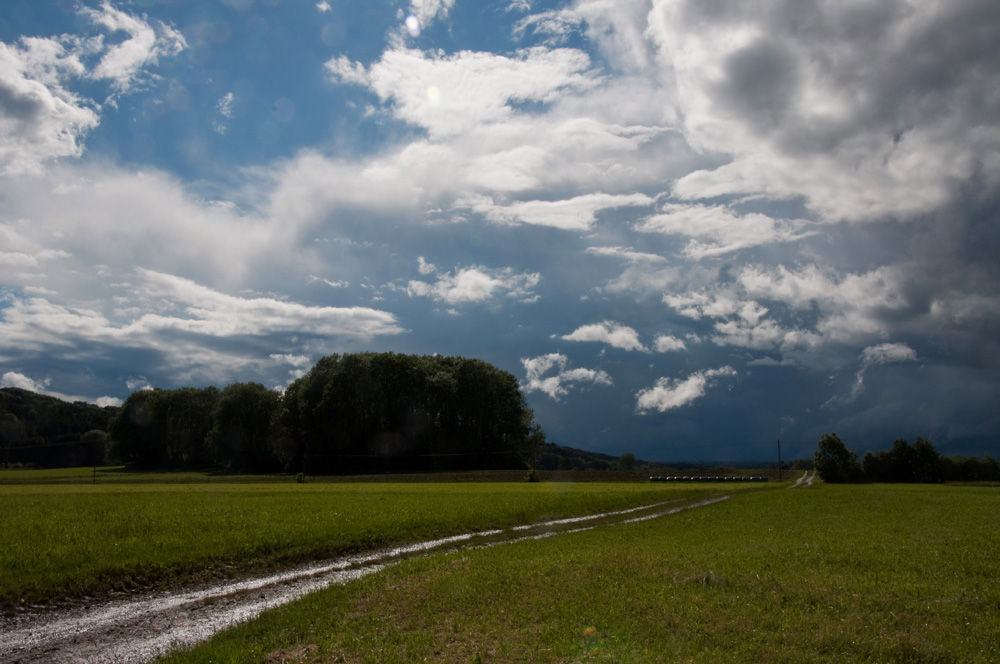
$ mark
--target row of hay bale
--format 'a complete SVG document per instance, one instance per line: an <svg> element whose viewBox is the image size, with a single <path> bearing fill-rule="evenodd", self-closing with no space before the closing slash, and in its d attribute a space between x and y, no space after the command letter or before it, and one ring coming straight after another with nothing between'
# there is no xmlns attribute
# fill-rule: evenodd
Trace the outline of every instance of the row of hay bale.
<svg viewBox="0 0 1000 664"><path fill-rule="evenodd" d="M761 476L653 476L649 478L651 482L767 482L769 478Z"/></svg>

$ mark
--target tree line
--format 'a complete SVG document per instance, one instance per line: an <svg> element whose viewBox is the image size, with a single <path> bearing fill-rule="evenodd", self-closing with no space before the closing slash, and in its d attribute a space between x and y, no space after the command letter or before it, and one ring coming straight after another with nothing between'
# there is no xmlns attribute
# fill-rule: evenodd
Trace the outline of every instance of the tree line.
<svg viewBox="0 0 1000 664"><path fill-rule="evenodd" d="M101 407L78 401L72 403L19 388L0 388L0 465L25 464L54 467L104 464L105 460L106 428L118 410L115 406Z"/></svg>
<svg viewBox="0 0 1000 664"><path fill-rule="evenodd" d="M948 457L940 454L929 440L919 436L912 445L905 439L896 440L888 450L866 452L860 461L854 449L849 449L835 433L828 433L820 438L814 457L814 467L822 480L832 483L853 483L864 482L887 483L933 483L947 481L1000 481L1000 464L988 455L981 457L952 456Z"/></svg>
<svg viewBox="0 0 1000 664"><path fill-rule="evenodd" d="M428 470L524 468L533 464L545 441L514 376L480 360L455 357L406 355L391 353L356 353L323 357L309 372L279 393L256 383L234 383L220 390L214 387L133 392L108 426L112 456L121 462L143 468L220 468L231 471L282 471L312 474Z"/></svg>

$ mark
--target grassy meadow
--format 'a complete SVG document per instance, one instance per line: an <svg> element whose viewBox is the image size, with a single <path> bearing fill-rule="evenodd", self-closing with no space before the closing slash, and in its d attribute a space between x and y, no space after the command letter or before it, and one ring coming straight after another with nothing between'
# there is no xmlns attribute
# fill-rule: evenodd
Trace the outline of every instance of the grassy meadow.
<svg viewBox="0 0 1000 664"><path fill-rule="evenodd" d="M0 485L0 604L13 605L150 585L165 586L274 567L378 547L545 520L620 509L711 491L711 484L697 487L643 483L404 483L294 483L287 477L283 483L222 482L196 483L196 474L172 477L177 482L111 483L86 484L68 471L37 471L57 474L39 482Z"/></svg>
<svg viewBox="0 0 1000 664"><path fill-rule="evenodd" d="M307 597L219 635L200 647L164 659L173 664L200 662L627 662L876 662L927 663L1000 661L1000 493L994 488L933 485L818 485L814 487L747 492L729 501L659 519L537 540L404 561L378 574Z"/></svg>

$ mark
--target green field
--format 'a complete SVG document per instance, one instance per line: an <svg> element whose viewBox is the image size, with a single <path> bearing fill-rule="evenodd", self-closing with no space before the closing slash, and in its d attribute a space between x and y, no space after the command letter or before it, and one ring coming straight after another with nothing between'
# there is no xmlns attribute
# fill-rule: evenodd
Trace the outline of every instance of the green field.
<svg viewBox="0 0 1000 664"><path fill-rule="evenodd" d="M68 471L45 478L53 484L0 484L0 534L0 602L7 606L149 585L166 586L270 568L377 547L653 503L679 494L693 495L710 489L643 483L495 483L403 484L317 483L297 484L286 477L282 483L190 483L196 476L181 475L178 483L110 484L76 483Z"/></svg>
<svg viewBox="0 0 1000 664"><path fill-rule="evenodd" d="M755 491L718 504L654 520L550 538L406 561L373 576L310 596L220 635L198 649L166 658L170 662L879 662L887 663L1000 662L1000 493L994 488L898 485L816 486L808 489Z"/></svg>

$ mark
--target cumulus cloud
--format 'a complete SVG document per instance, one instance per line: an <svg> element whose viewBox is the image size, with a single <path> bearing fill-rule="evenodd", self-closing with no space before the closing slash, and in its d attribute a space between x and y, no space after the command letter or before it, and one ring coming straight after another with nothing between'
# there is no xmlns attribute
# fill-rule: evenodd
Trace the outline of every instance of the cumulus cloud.
<svg viewBox="0 0 1000 664"><path fill-rule="evenodd" d="M609 375L602 370L595 370L582 368L574 369L567 369L568 357L559 353L551 353L533 358L522 358L521 362L525 369L526 379L522 386L526 393L541 391L556 401L567 395L574 385L580 383L586 383L609 386L613 384ZM554 375L546 375L553 371Z"/></svg>
<svg viewBox="0 0 1000 664"><path fill-rule="evenodd" d="M587 231L596 223L597 213L606 209L635 206L647 206L653 204L654 200L644 194L620 195L611 195L600 193L582 195L569 200L547 201L524 201L498 206L491 197L481 197L466 199L457 204L458 208L465 207L483 215L487 219L496 223L514 224L520 223L558 228L564 230Z"/></svg>
<svg viewBox="0 0 1000 664"><path fill-rule="evenodd" d="M418 256L418 272L422 275L428 275L434 273L437 269L435 265L431 263L427 262L423 256Z"/></svg>
<svg viewBox="0 0 1000 664"><path fill-rule="evenodd" d="M268 357L276 362L286 363L298 368L307 367L311 362L310 358L304 355L284 354L272 354Z"/></svg>
<svg viewBox="0 0 1000 664"><path fill-rule="evenodd" d="M895 319L910 307L902 274L895 268L881 267L869 272L843 275L811 265L794 270L781 266L770 268L749 264L738 271L734 282L686 293L666 293L662 300L682 315L695 320L706 318L715 319L713 341L717 344L760 350L793 351L839 344L860 344L888 333ZM803 314L800 318L810 324L790 325L783 323L763 302L770 302Z"/></svg>
<svg viewBox="0 0 1000 664"><path fill-rule="evenodd" d="M0 313L0 332L10 345L0 352L1 361L12 362L18 357L41 355L54 360L74 360L103 357L109 348L136 350L157 355L168 369L186 375L217 380L270 357L277 343L326 351L333 343L367 342L376 337L404 333L393 314L365 307L319 307L260 297L242 298L217 291L185 278L143 269L137 270L139 282L128 288L135 293L134 307L126 308L137 315L118 323L96 308L63 304L39 297L12 299Z"/></svg>
<svg viewBox="0 0 1000 664"><path fill-rule="evenodd" d="M78 157L83 153L85 136L100 124L101 103L72 90L74 86L87 79L110 82L113 92L109 100L128 91L161 56L177 55L186 45L183 35L171 26L160 23L153 24L120 10L105 1L98 9L83 8L80 13L98 29L111 34L122 32L129 36L123 40L106 41L103 33L88 39L67 35L55 37L21 37L16 44L0 43L0 173L11 175L41 172L44 162L63 157Z"/></svg>
<svg viewBox="0 0 1000 664"><path fill-rule="evenodd" d="M623 324L611 321L605 321L600 323L582 326L569 334L559 337L565 340L607 343L613 347L629 351L633 350L647 352L646 348L639 339L638 333L632 328Z"/></svg>
<svg viewBox="0 0 1000 664"><path fill-rule="evenodd" d="M801 230L807 222L799 221L777 220L765 215L756 213L737 215L722 206L666 204L659 213L647 218L635 226L638 231L691 237L683 251L687 256L697 259L725 254L749 247L797 240L810 236L812 232Z"/></svg>
<svg viewBox="0 0 1000 664"><path fill-rule="evenodd" d="M748 266L741 271L739 281L749 297L770 299L800 310L816 307L820 313L814 330L826 340L840 342L855 342L888 332L888 322L896 315L911 306L906 295L905 276L897 267L880 267L868 272L840 275L812 264L795 272L779 265L776 269L765 269L758 266Z"/></svg>
<svg viewBox="0 0 1000 664"><path fill-rule="evenodd" d="M492 269L481 266L472 266L456 269L454 273L440 274L434 283L410 280L405 291L411 296L429 297L450 304L454 304L487 301L500 295L524 301L533 301L536 297L531 290L540 283L540 273L515 273L512 268Z"/></svg>
<svg viewBox="0 0 1000 664"><path fill-rule="evenodd" d="M99 124L99 115L93 103L83 99L66 88L61 81L66 76L82 74L82 64L56 40L22 39L19 47L0 43L0 169L7 175L38 172L43 162L55 158L80 155L83 150L83 137Z"/></svg>
<svg viewBox="0 0 1000 664"><path fill-rule="evenodd" d="M42 256L60 259L59 269L49 271L44 285L66 296L85 296L104 281L93 267L101 264L106 272L130 273L137 263L207 282L233 284L242 282L254 261L265 255L283 256L299 235L291 214L280 223L259 215L244 215L239 208L198 197L177 180L153 169L136 172L94 166L80 169L57 164L40 176L27 180L0 179L0 236L16 240L16 251L37 257L43 267L53 261ZM301 254L288 264L311 267ZM15 277L14 283L35 283Z"/></svg>
<svg viewBox="0 0 1000 664"><path fill-rule="evenodd" d="M660 335L655 338L653 345L654 349L658 352L669 352L686 350L686 345L683 340L677 338L670 335Z"/></svg>
<svg viewBox="0 0 1000 664"><path fill-rule="evenodd" d="M112 34L123 32L128 35L127 39L106 47L102 34L96 41L87 43L87 48L94 48L95 43L102 46L100 59L88 76L97 79L110 79L118 91L124 91L133 85L146 66L157 63L161 56L173 56L182 51L187 45L183 35L173 27L162 23L153 25L142 19L113 7L110 2L104 2L98 10L90 9L82 10L83 15L88 16L92 22Z"/></svg>
<svg viewBox="0 0 1000 664"><path fill-rule="evenodd" d="M688 404L704 395L707 388L715 384L718 378L737 375L736 371L730 366L725 366L718 369L697 372L684 379L672 379L665 377L659 378L653 387L640 391L637 395L637 406L636 413L644 415L650 411L655 410L662 413Z"/></svg>
<svg viewBox="0 0 1000 664"><path fill-rule="evenodd" d="M36 381L20 373L14 372L7 372L0 377L0 387L8 387L17 388L39 393L44 393L51 382L51 379L44 379L40 381Z"/></svg>
<svg viewBox="0 0 1000 664"><path fill-rule="evenodd" d="M656 46L659 63L675 77L687 139L700 150L731 155L729 163L678 178L672 193L687 200L750 194L782 199L803 196L808 207L827 220L872 220L892 215L907 217L937 209L949 199L958 183L978 172L995 183L1000 173L1000 161L995 158L1000 140L1000 97L982 97L983 81L996 80L1000 56L991 45L996 31L979 27L996 24L986 1L974 0L943 4L914 4L901 0L839 4L807 2L792 7L778 0L750 5L705 3L694 0L670 0L658 3L650 14L647 34Z"/></svg>
<svg viewBox="0 0 1000 664"><path fill-rule="evenodd" d="M425 25L436 18L444 18L448 16L448 13L455 4L455 0L413 0L410 4L410 13L420 21L421 25Z"/></svg>
<svg viewBox="0 0 1000 664"><path fill-rule="evenodd" d="M267 298L242 298L221 293L181 277L140 269L139 274L143 282L142 287L145 296L174 303L183 308L184 316L144 315L126 327L125 332L141 330L175 330L215 336L260 335L286 332L324 336L349 336L369 339L375 336L402 333L393 314L363 307L313 307Z"/></svg>
<svg viewBox="0 0 1000 664"><path fill-rule="evenodd" d="M513 56L467 51L451 55L435 55L416 50L395 49L384 52L381 59L367 68L342 56L329 61L326 68L334 81L366 85L384 101L394 103L393 112L396 117L426 129L433 138L465 133L479 125L506 122L516 115L511 103L524 102L552 103L564 92L594 87L598 81L590 70L590 60L586 53L578 50L533 48L521 51Z"/></svg>
<svg viewBox="0 0 1000 664"><path fill-rule="evenodd" d="M0 376L0 388L17 388L52 397L69 402L76 402L81 401L90 402L102 407L109 406L121 406L122 400L113 397L104 396L93 399L66 395L49 389L52 382L50 378L35 380L21 373L10 371Z"/></svg>

